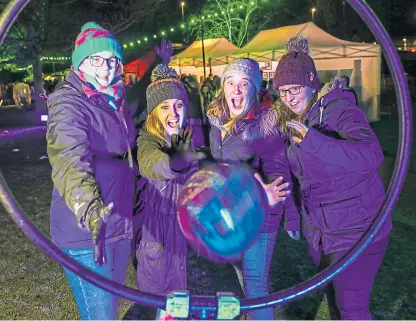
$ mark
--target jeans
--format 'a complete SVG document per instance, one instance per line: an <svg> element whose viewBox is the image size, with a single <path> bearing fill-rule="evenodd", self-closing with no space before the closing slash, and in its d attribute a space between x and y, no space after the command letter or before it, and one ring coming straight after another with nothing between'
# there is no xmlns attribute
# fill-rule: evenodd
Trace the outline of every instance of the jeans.
<svg viewBox="0 0 416 321"><path fill-rule="evenodd" d="M234 265L242 288L247 299L266 297L265 296L269 295L269 273L273 254L277 236L277 232L271 233L260 233L251 247L244 252L240 264ZM253 310L249 313L250 320L274 320L274 314L273 307L268 308Z"/></svg>
<svg viewBox="0 0 416 321"><path fill-rule="evenodd" d="M72 289L82 320L117 320L118 301L119 297L108 292L86 281L70 271L64 268L65 273ZM106 246L106 257L107 261L106 265L100 266L96 265L94 261L93 248L81 249L63 249L63 251L76 261L96 273L120 284L124 283L128 264L131 245L131 240L121 240Z"/></svg>
<svg viewBox="0 0 416 321"><path fill-rule="evenodd" d="M387 237L379 241L370 244L350 266L339 274L326 286L325 290L330 316L332 320L371 320L372 318L369 308L370 304L370 296L372 288L376 275L385 253L388 244L389 238ZM348 251L343 251L332 253L326 255L323 253L322 246L316 251L309 243L309 253L312 259L317 266L319 272L341 259Z"/></svg>

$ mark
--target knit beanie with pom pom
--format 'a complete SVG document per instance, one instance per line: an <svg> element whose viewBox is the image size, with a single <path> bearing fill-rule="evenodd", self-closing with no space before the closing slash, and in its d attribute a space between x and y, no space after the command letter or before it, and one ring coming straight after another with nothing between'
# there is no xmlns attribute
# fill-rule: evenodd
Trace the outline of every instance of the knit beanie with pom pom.
<svg viewBox="0 0 416 321"><path fill-rule="evenodd" d="M310 56L308 39L303 36L296 36L289 39L286 45L287 53L281 58L275 71L273 82L273 86L277 91L279 87L287 85L300 85L309 87L317 91L321 88L320 80L313 60Z"/></svg>
<svg viewBox="0 0 416 321"><path fill-rule="evenodd" d="M122 50L120 45L111 33L107 30L103 28L95 22L88 22L84 24L79 34L76 39L74 49L72 53L72 66L76 69L78 69L81 63L88 57L99 52L106 51L112 52L114 56L118 58L122 63Z"/></svg>
<svg viewBox="0 0 416 321"><path fill-rule="evenodd" d="M185 88L182 82L178 78L178 76L175 70L167 66L168 65L158 64L152 72L151 79L152 83L148 87L146 91L147 107L148 115L161 103L166 100L171 99L178 99L182 100L186 107L188 104L188 100Z"/></svg>

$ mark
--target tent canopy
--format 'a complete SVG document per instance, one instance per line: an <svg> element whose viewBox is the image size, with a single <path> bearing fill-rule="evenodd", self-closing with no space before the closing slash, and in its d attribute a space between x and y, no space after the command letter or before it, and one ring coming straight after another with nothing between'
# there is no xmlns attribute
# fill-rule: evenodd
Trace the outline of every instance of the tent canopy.
<svg viewBox="0 0 416 321"><path fill-rule="evenodd" d="M343 40L335 37L321 29L312 22L308 22L303 24L288 26L262 31L246 45L232 54L232 58L244 56L248 56L259 61L274 61L279 59L285 52L285 45L288 39L295 36L302 35L308 38L312 58L317 59L325 59L349 57L379 56L379 46L375 44L360 43Z"/></svg>
<svg viewBox="0 0 416 321"><path fill-rule="evenodd" d="M204 49L205 53L206 65L209 65L209 63L217 65L226 64L227 62L221 58L234 52L240 48L234 45L225 38L216 38L214 39L204 39ZM170 65L173 66L189 66L202 67L203 65L202 40L198 40L193 42L188 48L176 55L172 57Z"/></svg>
<svg viewBox="0 0 416 321"><path fill-rule="evenodd" d="M374 121L379 119L380 100L381 50L379 44L353 42L342 40L331 35L318 27L312 22L303 24L288 26L262 31L245 46L221 57L216 54L215 59L206 60L206 65L213 74L221 75L226 64L239 57L249 57L258 61L263 72L264 80L273 79L275 70L282 55L286 53L285 44L290 37L302 35L308 38L311 56L314 60L321 81L325 82L336 75L344 75L350 77L350 86L355 90L359 104L366 113L369 120ZM202 51L196 51L194 56L188 64L179 65L179 73L188 73L198 75L205 74L202 66Z"/></svg>

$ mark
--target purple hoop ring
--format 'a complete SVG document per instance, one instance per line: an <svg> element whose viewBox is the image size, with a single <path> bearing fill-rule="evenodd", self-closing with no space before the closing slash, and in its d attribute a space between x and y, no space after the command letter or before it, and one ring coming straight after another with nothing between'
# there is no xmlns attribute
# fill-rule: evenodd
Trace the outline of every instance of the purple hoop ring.
<svg viewBox="0 0 416 321"><path fill-rule="evenodd" d="M324 285L353 262L358 255L368 246L397 202L405 180L410 159L412 134L411 121L411 107L409 91L400 60L389 36L380 22L364 0L346 0L366 23L380 45L385 55L389 68L392 73L395 86L396 96L398 97L399 133L398 151L393 174L382 208L367 232L348 254L339 261L312 278L294 287L274 293L262 299L241 300L241 312L287 303L300 298L315 291ZM41 249L53 260L95 285L128 300L141 304L157 308L165 308L165 297L150 295L118 284L94 273L68 257L37 229L24 214L22 209L12 195L0 170L0 201L18 226L35 245ZM17 17L30 0L11 0L0 16L0 46ZM192 296L190 310L196 312L202 310L215 311L215 297Z"/></svg>

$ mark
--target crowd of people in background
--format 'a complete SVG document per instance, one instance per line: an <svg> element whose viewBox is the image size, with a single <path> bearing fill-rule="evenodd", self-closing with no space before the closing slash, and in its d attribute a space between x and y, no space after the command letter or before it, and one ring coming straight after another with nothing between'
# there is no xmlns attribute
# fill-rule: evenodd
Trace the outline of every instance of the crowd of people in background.
<svg viewBox="0 0 416 321"><path fill-rule="evenodd" d="M5 84L0 84L0 106L17 106L22 109L28 111L35 110L36 106L35 101L35 90L34 83L30 81L20 81L22 82L17 82ZM51 80L43 80L43 87L40 93L41 96L46 97L53 92L55 88L58 83L64 77L58 77Z"/></svg>

